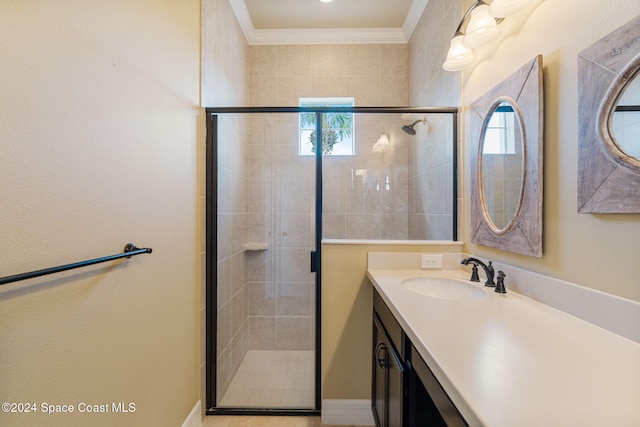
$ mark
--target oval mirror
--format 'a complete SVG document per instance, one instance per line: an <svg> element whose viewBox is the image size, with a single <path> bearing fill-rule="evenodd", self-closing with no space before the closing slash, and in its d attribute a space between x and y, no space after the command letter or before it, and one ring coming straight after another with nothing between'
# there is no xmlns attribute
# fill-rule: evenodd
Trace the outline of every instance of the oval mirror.
<svg viewBox="0 0 640 427"><path fill-rule="evenodd" d="M503 234L509 230L514 222L522 205L525 174L525 153L522 123L519 112L512 102L505 100L499 100L493 104L483 124L478 156L479 192L484 216L496 234Z"/></svg>
<svg viewBox="0 0 640 427"><path fill-rule="evenodd" d="M619 150L618 156L627 161L633 163L640 162L640 73L637 69L634 77L633 75L627 84L622 88L621 93L611 113L609 121L609 127L613 142L612 150Z"/></svg>

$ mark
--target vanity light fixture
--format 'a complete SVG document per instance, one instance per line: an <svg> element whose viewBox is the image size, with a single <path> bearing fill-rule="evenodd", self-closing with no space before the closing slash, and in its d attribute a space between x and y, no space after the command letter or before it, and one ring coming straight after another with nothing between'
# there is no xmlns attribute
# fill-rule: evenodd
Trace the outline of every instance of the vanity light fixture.
<svg viewBox="0 0 640 427"><path fill-rule="evenodd" d="M489 14L489 6L486 4L481 4L473 9L470 20L468 24L465 36L462 41L463 45L468 48L477 48L492 41L499 36L500 32L495 18Z"/></svg>
<svg viewBox="0 0 640 427"><path fill-rule="evenodd" d="M502 18L510 16L515 14L523 10L529 6L535 0L494 0L491 4L489 8L489 13L493 16L497 18Z"/></svg>
<svg viewBox="0 0 640 427"><path fill-rule="evenodd" d="M329 3L333 1L334 0L319 0L323 3Z"/></svg>
<svg viewBox="0 0 640 427"><path fill-rule="evenodd" d="M471 49L482 46L492 41L499 36L500 32L498 25L505 17L510 16L523 10L536 0L493 0L490 4L482 0L477 0L468 8L458 26L451 43L443 69L447 71L459 71L471 65L475 59Z"/></svg>

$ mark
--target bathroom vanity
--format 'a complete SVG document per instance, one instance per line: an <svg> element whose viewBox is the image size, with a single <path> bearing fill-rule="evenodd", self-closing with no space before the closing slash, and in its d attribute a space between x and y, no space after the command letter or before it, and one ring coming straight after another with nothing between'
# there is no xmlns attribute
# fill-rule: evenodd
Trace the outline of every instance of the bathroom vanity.
<svg viewBox="0 0 640 427"><path fill-rule="evenodd" d="M457 410L399 324L378 292L374 289L373 304L373 358L372 381L372 409L377 427L410 427L427 426L440 427L468 425Z"/></svg>
<svg viewBox="0 0 640 427"><path fill-rule="evenodd" d="M373 401L374 417L379 426L454 425L503 427L521 426L639 426L640 419L640 344L510 290L507 278L507 294L499 294L481 284L469 282L469 273L458 269L428 270L409 268L372 267L370 262L368 276L374 288Z"/></svg>

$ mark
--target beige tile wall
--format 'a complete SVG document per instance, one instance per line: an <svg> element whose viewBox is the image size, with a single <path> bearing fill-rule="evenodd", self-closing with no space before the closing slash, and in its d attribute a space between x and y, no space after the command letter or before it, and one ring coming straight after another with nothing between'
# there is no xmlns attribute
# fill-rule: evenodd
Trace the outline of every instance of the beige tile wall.
<svg viewBox="0 0 640 427"><path fill-rule="evenodd" d="M247 344L249 294L247 260L243 251L244 235L247 223L253 219L247 216L248 194L246 190L248 179L245 160L248 154L245 142L248 134L246 117L228 115L219 121L219 142L218 147L219 165L218 224L217 297L218 301L217 320L217 388L219 397L226 390L246 352ZM202 4L202 100L203 106L246 106L248 99L248 86L247 82L249 50L243 33L227 0L204 0ZM205 191L204 178L201 182L201 214L204 222ZM205 351L202 350L201 378L206 378ZM201 346L204 350L206 325L202 324ZM206 300L203 295L201 305L203 323L205 318ZM204 172L204 141L202 141L200 157ZM205 271L203 251L201 269Z"/></svg>
<svg viewBox="0 0 640 427"><path fill-rule="evenodd" d="M420 142L411 146L410 157L415 160L410 166L410 215L409 238L416 239L426 236L430 239L450 239L453 222L451 196L452 192L453 152L451 145L453 130L450 117L438 116L429 116L429 131L420 126L416 128ZM440 0L430 0L408 44L409 54L409 98L411 105L453 107L460 105L461 93L461 84L460 73L445 72L442 68L450 43L462 14L462 5L460 1ZM461 189L459 190L458 206L462 206ZM464 129L461 120L458 124L458 129ZM461 144L461 131L457 142ZM457 218L461 218L460 211Z"/></svg>
<svg viewBox="0 0 640 427"><path fill-rule="evenodd" d="M249 251L244 254L249 272L248 283L248 309L247 348L254 350L310 350L314 348L314 318L313 301L314 277L309 270L309 254L314 246L315 179L314 158L297 156L297 135L298 117L294 114L252 114L250 118L250 133L247 146L247 189L248 199L245 241L267 245L267 250Z"/></svg>
<svg viewBox="0 0 640 427"><path fill-rule="evenodd" d="M250 204L255 203L256 213L279 210L275 218L263 218L266 226L261 230L272 249L253 255L252 267L257 277L250 277L249 310L250 348L310 350L314 347L314 283L309 271L309 252L313 249L314 175L314 159L297 156L298 120L296 115L279 115L275 117L254 118L249 154L252 169L266 172L249 183ZM406 45L342 45L251 46L250 53L249 80L252 106L297 106L301 97L354 97L356 105L379 106L403 106L407 104L408 65ZM360 117L356 118L356 157L325 157L324 201L325 205L324 238L406 238L407 222L407 158L406 139L399 134L400 118ZM385 156L371 153L372 145L381 133L389 133L393 131L394 150ZM384 194L384 174L390 174L391 182L405 180L394 197L406 203L398 208L385 208L386 204L394 205L390 194ZM355 182L355 169L370 169L367 183ZM261 266L271 266L269 271L261 271Z"/></svg>
<svg viewBox="0 0 640 427"><path fill-rule="evenodd" d="M406 45L362 45L341 44L335 45L265 46L251 46L250 82L252 105L271 106L276 105L297 106L301 97L354 97L355 105L368 106L406 106L408 102L408 50ZM324 238L378 239L382 238L407 239L407 188L408 176L406 172L408 138L398 128L404 123L397 117L366 116L358 115L356 119L356 155L352 157L325 157ZM384 155L370 152L375 141L383 133L389 134L395 148ZM280 152L292 165L297 157L295 147L287 147L287 151ZM297 142L297 120L291 124L291 142ZM366 181L354 175L357 169L369 170ZM391 192L383 189L387 176L389 176Z"/></svg>
<svg viewBox="0 0 640 427"><path fill-rule="evenodd" d="M251 104L255 106L297 106L300 97L327 97L354 96L356 105L366 106L406 106L408 99L408 53L406 45L396 44L370 45L339 44L329 45L252 46L250 72Z"/></svg>

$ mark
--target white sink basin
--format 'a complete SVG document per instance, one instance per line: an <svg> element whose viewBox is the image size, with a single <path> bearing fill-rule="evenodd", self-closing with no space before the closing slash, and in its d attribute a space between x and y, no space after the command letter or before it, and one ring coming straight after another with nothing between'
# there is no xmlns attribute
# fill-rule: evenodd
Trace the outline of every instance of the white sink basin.
<svg viewBox="0 0 640 427"><path fill-rule="evenodd" d="M443 299L456 300L475 300L484 298L488 295L483 289L473 285L471 283L456 279L439 277L414 277L402 280L401 284L406 290L430 297Z"/></svg>

